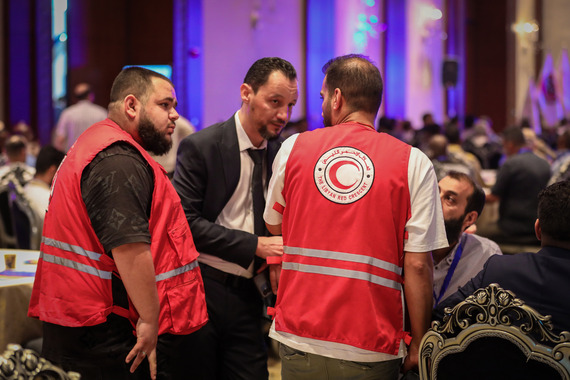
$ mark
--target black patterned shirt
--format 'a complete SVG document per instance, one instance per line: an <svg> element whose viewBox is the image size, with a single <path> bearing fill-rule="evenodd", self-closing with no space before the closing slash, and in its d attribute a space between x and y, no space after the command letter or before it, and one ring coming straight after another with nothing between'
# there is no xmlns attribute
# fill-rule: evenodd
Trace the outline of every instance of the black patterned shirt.
<svg viewBox="0 0 570 380"><path fill-rule="evenodd" d="M128 243L150 243L149 221L154 183L154 178L152 169L135 147L125 142L117 142L100 152L83 171L81 181L81 192L94 230L105 250L109 255L112 249Z"/></svg>

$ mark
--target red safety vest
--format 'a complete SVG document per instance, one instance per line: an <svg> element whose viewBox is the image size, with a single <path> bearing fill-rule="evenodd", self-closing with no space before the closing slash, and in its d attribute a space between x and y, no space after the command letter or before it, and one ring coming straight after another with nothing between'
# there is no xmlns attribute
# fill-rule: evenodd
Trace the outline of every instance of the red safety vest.
<svg viewBox="0 0 570 380"><path fill-rule="evenodd" d="M408 164L411 147L388 135L379 133L367 126L357 123L348 123L336 126L299 134L286 165L283 194L286 203L282 226L284 245L283 265L275 310L275 330L302 337L345 344L371 351L396 355L403 335L402 276L405 225L411 214L408 184Z"/></svg>
<svg viewBox="0 0 570 380"><path fill-rule="evenodd" d="M134 327L139 317L131 303L128 311L113 304L112 278L119 275L114 261L106 254L92 227L81 194L81 176L84 169L97 154L114 142L125 141L136 147L152 168L154 175L154 187L149 224L151 243L160 306L159 323L159 333L186 334L196 330L207 322L207 314L203 284L197 261L198 254L178 196L167 177L165 172L131 136L110 119L94 125L81 135L62 163L54 181L50 205L46 214L40 254L28 315L54 324L73 327L98 325L104 322L110 313L115 313L129 318Z"/></svg>

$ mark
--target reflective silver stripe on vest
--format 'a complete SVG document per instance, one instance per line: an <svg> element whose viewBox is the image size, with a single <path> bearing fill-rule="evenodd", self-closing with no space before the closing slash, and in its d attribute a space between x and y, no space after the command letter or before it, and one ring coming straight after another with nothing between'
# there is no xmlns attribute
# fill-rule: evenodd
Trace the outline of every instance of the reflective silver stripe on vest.
<svg viewBox="0 0 570 380"><path fill-rule="evenodd" d="M84 272L105 279L112 279L112 272L100 270L92 266L76 262L72 260L59 257L41 252L40 256L44 261L64 266ZM95 261L99 261L101 254L83 249L81 247L62 242L52 239L43 237L42 242L47 245L63 250L75 253L89 258ZM156 282L171 278L189 271L197 267L198 263L196 259L194 261L181 267L156 275L155 278Z"/></svg>
<svg viewBox="0 0 570 380"><path fill-rule="evenodd" d="M50 238L42 237L42 243L62 250L71 252L87 257L92 260L96 261L100 261L101 254L96 252L86 250L79 246L73 245L52 239Z"/></svg>
<svg viewBox="0 0 570 380"><path fill-rule="evenodd" d="M195 260L194 261L181 267L156 275L156 282L158 282L166 279L171 278L189 271L197 267L198 266L198 262L199 261Z"/></svg>
<svg viewBox="0 0 570 380"><path fill-rule="evenodd" d="M308 257L322 258L335 260L339 260L370 265L379 268L401 275L402 273L402 268L394 264L372 257L364 255L322 250L300 248L298 247L290 247L284 246L284 252L291 255L300 255Z"/></svg>
<svg viewBox="0 0 570 380"><path fill-rule="evenodd" d="M337 268L303 264L287 262L283 262L282 267L284 269L293 270L301 272L327 275L368 281L379 285L391 288L401 291L401 284L395 281L384 278L365 272Z"/></svg>
<svg viewBox="0 0 570 380"><path fill-rule="evenodd" d="M283 262L282 267L284 269L293 270L301 272L319 274L363 280L401 291L401 285L399 282L375 275L368 272L331 267L327 266L303 264L288 262ZM402 268L394 264L375 258L369 256L321 250L307 249L295 247L284 247L284 252L291 255L302 255L308 257L324 258L329 259L346 261L371 265L401 275Z"/></svg>
<svg viewBox="0 0 570 380"><path fill-rule="evenodd" d="M64 258L40 252L40 258L47 262L67 267L83 272L93 275L106 280L110 280L112 277L112 272L100 270L94 267L71 260Z"/></svg>

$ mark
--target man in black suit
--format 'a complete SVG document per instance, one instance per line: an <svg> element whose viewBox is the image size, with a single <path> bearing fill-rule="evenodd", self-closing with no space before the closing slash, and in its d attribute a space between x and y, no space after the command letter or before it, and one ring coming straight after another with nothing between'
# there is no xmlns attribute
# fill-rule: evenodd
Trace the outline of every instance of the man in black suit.
<svg viewBox="0 0 570 380"><path fill-rule="evenodd" d="M514 255L495 255L490 257L482 271L465 285L438 306L434 314L437 319L441 319L444 308L453 306L464 299L478 289L497 282L502 288L512 291L528 305L534 308L543 315L551 315L553 324L556 330L565 330L570 331L570 294L567 290L570 285L570 232L570 181L564 181L551 185L539 193L538 218L535 223L535 230L537 238L541 241L541 250L537 253L522 253Z"/></svg>
<svg viewBox="0 0 570 380"><path fill-rule="evenodd" d="M188 349L188 366L192 379L267 379L267 356L261 327L263 304L252 278L260 271L257 267L268 256L283 255L281 236L267 237L262 215L264 206L263 188L255 187L257 183L265 188L271 176L272 162L280 146L279 134L289 119L298 97L298 89L295 70L290 63L280 58L262 58L251 66L240 88L241 108L227 121L213 125L189 136L182 141L179 147L173 183L180 196L200 256L199 260L204 280L209 317L209 323L197 333L191 336ZM260 153L261 161L255 161Z"/></svg>

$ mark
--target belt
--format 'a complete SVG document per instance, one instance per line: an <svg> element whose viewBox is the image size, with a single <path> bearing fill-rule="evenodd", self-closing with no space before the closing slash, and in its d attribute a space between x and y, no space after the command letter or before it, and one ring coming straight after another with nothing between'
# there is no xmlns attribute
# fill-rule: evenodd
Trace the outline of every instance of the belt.
<svg viewBox="0 0 570 380"><path fill-rule="evenodd" d="M208 265L201 263L199 265L201 270L202 276L216 281L233 288L242 289L250 288L254 285L252 279L247 278L224 272Z"/></svg>

